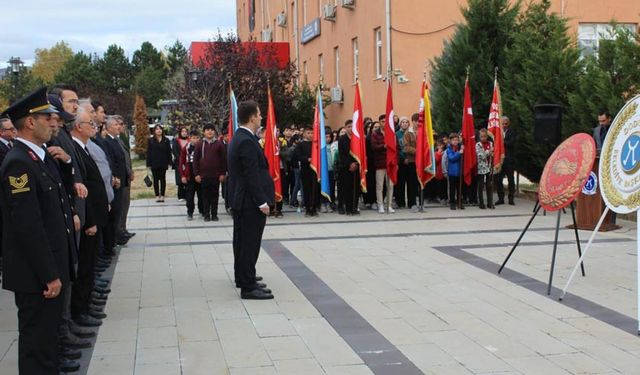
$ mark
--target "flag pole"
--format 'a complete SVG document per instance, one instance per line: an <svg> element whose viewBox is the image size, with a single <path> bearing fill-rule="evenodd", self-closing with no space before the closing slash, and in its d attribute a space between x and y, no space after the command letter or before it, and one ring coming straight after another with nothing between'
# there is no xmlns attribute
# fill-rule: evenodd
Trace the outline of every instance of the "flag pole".
<svg viewBox="0 0 640 375"><path fill-rule="evenodd" d="M493 162L494 157L490 158L492 159L490 163L491 168L490 171L490 176L489 174L491 181L489 182L493 184L494 174L494 160ZM497 65L494 69L494 92L495 90L495 86L497 82L498 69ZM493 149L495 154L495 138L494 140ZM500 127L499 131L502 131ZM501 120L500 118L499 121Z"/></svg>
<svg viewBox="0 0 640 375"><path fill-rule="evenodd" d="M418 179L420 188L420 199L419 212L424 212L424 190L425 186L422 182L421 176L425 172L420 170L420 175L418 175ZM423 117L423 135L427 136L426 135L426 103L424 103L425 109ZM423 77L426 88L427 80L427 67L428 61L425 61L425 69L423 72ZM424 90L421 94L422 97L424 97ZM423 153L425 152L424 146L422 149ZM420 157L423 158L422 154ZM418 134L416 130L416 135ZM424 164L423 167L424 170Z"/></svg>
<svg viewBox="0 0 640 375"><path fill-rule="evenodd" d="M461 210L462 208L462 190L464 174L464 159L465 155L463 151L460 161L462 173L459 177L459 181L458 202L458 206ZM466 77L465 84L469 84L468 83L470 72L470 66L468 65L466 69ZM464 120L464 111L467 109L463 107L463 122ZM463 138L462 147L464 147L464 140ZM464 107L464 103L463 106Z"/></svg>
<svg viewBox="0 0 640 375"><path fill-rule="evenodd" d="M353 171L353 175L354 183L352 191L353 196L352 203L352 209L353 211L355 205L355 210L351 213L354 214L358 211L359 203L360 202L356 202L356 188L360 185L356 185L361 183L357 179L357 174ZM358 85L359 75L359 70L357 66L355 68L354 74L355 78L356 86ZM352 126L356 126L356 124L352 124ZM360 169L358 165L358 170ZM355 90L358 91L360 90Z"/></svg>
<svg viewBox="0 0 640 375"><path fill-rule="evenodd" d="M320 207L315 207L317 201L316 197L317 191L317 186L321 180L322 172L321 174L322 162L321 164L322 157L320 153L322 150L320 146L322 140L318 137L318 142L317 146L320 152L318 154L319 157L318 164L319 169L315 171L316 175L316 179L312 186L312 191L311 204L316 210ZM323 76L324 75L320 74L319 79L319 84L318 89L319 87L318 95L322 95L323 83ZM318 106L320 101L316 97L316 106ZM321 132L319 128L318 129L318 136L320 136ZM320 120L318 119L318 127L321 125Z"/></svg>
<svg viewBox="0 0 640 375"><path fill-rule="evenodd" d="M389 186L393 186L391 183L390 177L388 175L388 170L384 181L387 186L387 194L386 205L387 207L386 212L388 216L390 214L389 209L392 205L392 194L389 194L390 188L389 190ZM391 76L392 78L391 71L391 66L389 62L388 64L387 75L387 83L390 87L391 85ZM385 122L386 126L389 126L389 121L394 121L393 118L389 119L388 117ZM386 153L386 148L385 150L385 155ZM395 128L395 123L394 126Z"/></svg>

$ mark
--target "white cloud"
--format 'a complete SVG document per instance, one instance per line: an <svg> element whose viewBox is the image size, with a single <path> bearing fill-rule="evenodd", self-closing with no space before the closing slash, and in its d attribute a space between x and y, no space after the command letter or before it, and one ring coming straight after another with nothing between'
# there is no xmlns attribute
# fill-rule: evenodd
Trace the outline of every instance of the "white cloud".
<svg viewBox="0 0 640 375"><path fill-rule="evenodd" d="M59 2L40 0L25 0L8 2L2 6L2 20L0 27L0 66L12 56L20 56L24 61L33 62L35 48L47 48L61 40L68 42L73 50L102 54L110 44L117 44L123 48L129 56L145 41L150 41L156 48L161 49L179 39L187 48L192 41L208 40L219 32L224 33L235 30L235 1L231 0L101 0L89 1L67 0ZM40 11L35 15L26 13L31 9L47 10L45 14Z"/></svg>

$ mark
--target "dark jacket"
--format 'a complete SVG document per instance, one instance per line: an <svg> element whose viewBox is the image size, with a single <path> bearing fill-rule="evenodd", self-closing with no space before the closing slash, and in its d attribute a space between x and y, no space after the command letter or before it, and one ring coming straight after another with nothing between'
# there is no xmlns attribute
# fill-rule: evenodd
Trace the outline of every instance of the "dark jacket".
<svg viewBox="0 0 640 375"><path fill-rule="evenodd" d="M309 158L311 158L312 148L312 141L301 141L295 148L291 156L292 162L304 169L310 168L310 163Z"/></svg>
<svg viewBox="0 0 640 375"><path fill-rule="evenodd" d="M273 204L275 200L274 183L269 173L267 161L256 137L248 131L242 128L239 128L228 147L228 158L229 176L227 189L230 206L233 210L256 209L264 203Z"/></svg>
<svg viewBox="0 0 640 375"><path fill-rule="evenodd" d="M376 170L381 169L386 169L386 160L387 152L385 146L385 140L384 133L380 132L380 133L373 131L371 135L371 144L373 156L374 166Z"/></svg>
<svg viewBox="0 0 640 375"><path fill-rule="evenodd" d="M4 159L9 151L9 147L2 142L0 140L0 165Z"/></svg>
<svg viewBox="0 0 640 375"><path fill-rule="evenodd" d="M0 202L3 218L3 288L17 292L30 293L40 293L46 289L46 284L59 278L65 287L69 287L69 283L73 278L73 253L75 249L74 231L67 194L63 186L59 172L50 168L24 143L17 141L6 157L0 169ZM50 159L54 167L55 162Z"/></svg>
<svg viewBox="0 0 640 375"><path fill-rule="evenodd" d="M226 151L225 146L222 141L214 140L210 142L204 139L196 145L194 152L193 167L193 174L202 178L218 178L227 174L227 158L225 152Z"/></svg>
<svg viewBox="0 0 640 375"><path fill-rule="evenodd" d="M92 158L77 142L75 145L77 152L80 156L83 167L84 165L83 182L89 193L86 199L86 210L85 208L86 217L83 229L87 229L95 225L99 228L106 227L108 220L108 200L106 190L98 166Z"/></svg>
<svg viewBox="0 0 640 375"><path fill-rule="evenodd" d="M153 169L168 169L169 166L172 165L172 152L169 140L164 136L159 143L155 137L151 137L148 142L147 156L146 161L146 166Z"/></svg>
<svg viewBox="0 0 640 375"><path fill-rule="evenodd" d="M505 154L504 167L511 168L515 168L516 164L515 151L517 138L517 134L515 130L511 126L509 129L505 129L504 138L503 140L505 148Z"/></svg>
<svg viewBox="0 0 640 375"><path fill-rule="evenodd" d="M110 160L110 164L113 176L118 178L121 182L121 186L129 186L129 175L127 171L125 152L117 139L107 135L104 139L104 148L105 152Z"/></svg>
<svg viewBox="0 0 640 375"><path fill-rule="evenodd" d="M349 169L350 165L354 162L356 162L355 157L354 159L350 152L351 146L351 138L346 134L339 138L338 144L339 158L339 165L341 169Z"/></svg>

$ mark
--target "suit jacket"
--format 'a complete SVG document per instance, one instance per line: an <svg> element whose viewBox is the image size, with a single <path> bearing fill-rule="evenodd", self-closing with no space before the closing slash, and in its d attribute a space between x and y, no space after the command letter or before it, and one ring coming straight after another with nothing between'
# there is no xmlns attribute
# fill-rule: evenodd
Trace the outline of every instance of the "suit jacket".
<svg viewBox="0 0 640 375"><path fill-rule="evenodd" d="M504 138L503 140L505 148L505 155L504 166L514 168L516 163L515 154L515 150L517 138L517 134L515 130L511 126L509 129L505 129Z"/></svg>
<svg viewBox="0 0 640 375"><path fill-rule="evenodd" d="M603 143L601 136L602 131L603 131L607 132L608 128L606 130L604 126L598 125L593 130L593 137L596 144L596 148L598 151L602 149Z"/></svg>
<svg viewBox="0 0 640 375"><path fill-rule="evenodd" d="M127 172L126 165L126 160L123 149L118 140L108 135L104 140L105 147L105 151L111 160L112 162L111 167L113 175L121 180L122 186L129 186L129 176Z"/></svg>
<svg viewBox="0 0 640 375"><path fill-rule="evenodd" d="M230 206L233 210L256 209L264 203L273 204L275 200L274 183L268 171L268 166L267 161L255 135L243 128L239 128L232 139L228 149L228 166L229 176L227 192Z"/></svg>
<svg viewBox="0 0 640 375"><path fill-rule="evenodd" d="M33 293L41 293L46 287L47 283L59 278L66 287L73 278L73 253L75 249L74 231L67 194L63 187L59 173L48 166L24 143L17 140L0 168L0 203L2 207L4 237L3 242L3 288L16 292Z"/></svg>
<svg viewBox="0 0 640 375"><path fill-rule="evenodd" d="M75 143L75 147L79 155L84 166L83 182L87 188L89 193L86 199L85 220L83 230L91 227L95 225L99 228L106 227L108 220L108 201L107 194L100 171L96 163L91 157L79 144Z"/></svg>
<svg viewBox="0 0 640 375"><path fill-rule="evenodd" d="M0 140L0 165L4 159L9 151L10 150L9 147L2 142Z"/></svg>

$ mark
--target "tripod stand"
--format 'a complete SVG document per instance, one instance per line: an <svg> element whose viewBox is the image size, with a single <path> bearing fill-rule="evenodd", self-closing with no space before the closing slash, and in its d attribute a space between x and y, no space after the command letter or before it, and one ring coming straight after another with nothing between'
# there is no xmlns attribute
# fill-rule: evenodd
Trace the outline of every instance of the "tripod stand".
<svg viewBox="0 0 640 375"><path fill-rule="evenodd" d="M556 258L558 239L560 227L560 221L563 209L558 210L556 224L554 242L551 265L548 284L547 295L550 295L553 279ZM500 274L511 257L535 218L542 207L537 201L531 218L520 235L499 269L497 274ZM582 253L579 236L576 224L576 220L574 204L572 201L570 205L571 209L572 218L574 225L574 230L577 248L579 258L582 258ZM582 275L585 276L584 264L580 262Z"/></svg>

